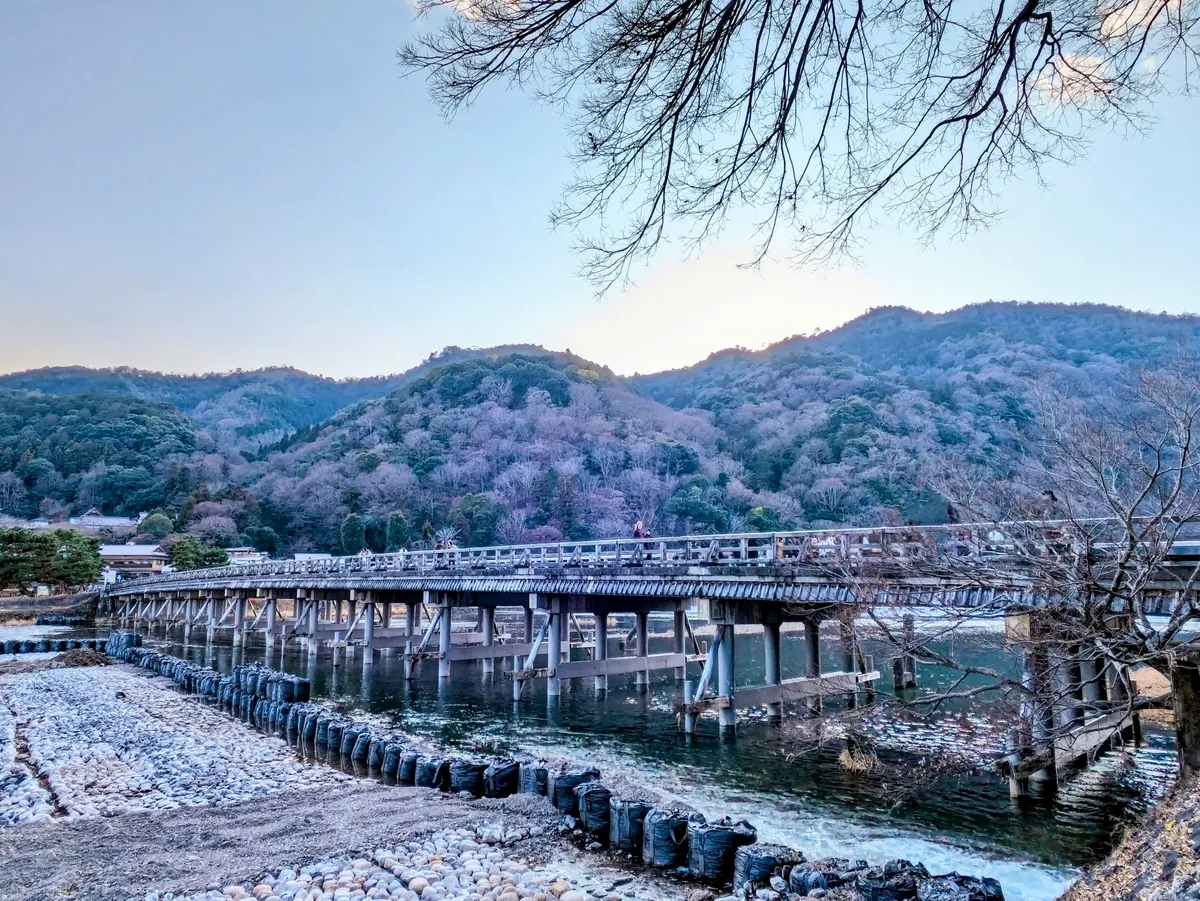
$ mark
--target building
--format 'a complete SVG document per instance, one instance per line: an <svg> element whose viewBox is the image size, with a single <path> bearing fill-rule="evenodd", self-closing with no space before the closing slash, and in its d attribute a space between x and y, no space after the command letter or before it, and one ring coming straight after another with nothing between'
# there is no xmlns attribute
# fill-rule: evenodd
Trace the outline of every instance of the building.
<svg viewBox="0 0 1200 901"><path fill-rule="evenodd" d="M106 530L114 532L135 532L142 520L146 517L146 513L140 513L136 518L130 517L107 516L103 514L96 508L92 508L80 516L68 518L68 523L80 531L87 533L94 533Z"/></svg>
<svg viewBox="0 0 1200 901"><path fill-rule="evenodd" d="M100 546L100 556L104 571L104 582L111 582L119 580L161 574L167 566L169 558L166 552L158 545L118 544L106 544Z"/></svg>
<svg viewBox="0 0 1200 901"><path fill-rule="evenodd" d="M231 565L244 565L265 562L269 561L270 557L267 552L260 551L252 547L232 547L225 549Z"/></svg>

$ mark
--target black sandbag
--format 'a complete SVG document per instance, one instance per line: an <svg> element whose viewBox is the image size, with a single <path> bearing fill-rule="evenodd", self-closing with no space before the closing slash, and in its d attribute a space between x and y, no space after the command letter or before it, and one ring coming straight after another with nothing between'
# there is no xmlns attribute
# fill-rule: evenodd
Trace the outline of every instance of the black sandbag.
<svg viewBox="0 0 1200 901"><path fill-rule="evenodd" d="M791 848L781 845L762 843L740 845L736 850L732 880L735 893L747 884L752 886L767 883L774 872L782 866L800 864L804 859L803 855Z"/></svg>
<svg viewBox="0 0 1200 901"><path fill-rule="evenodd" d="M372 736L369 729L365 728L359 734L350 754L350 760L356 763L361 763L366 764L368 760L370 747L372 740Z"/></svg>
<svg viewBox="0 0 1200 901"><path fill-rule="evenodd" d="M296 677L293 681L294 683L294 699L298 702L309 702L311 694L311 684L309 680Z"/></svg>
<svg viewBox="0 0 1200 901"><path fill-rule="evenodd" d="M521 761L519 772L519 791L522 793L546 795L548 790L549 772L544 763L539 761Z"/></svg>
<svg viewBox="0 0 1200 901"><path fill-rule="evenodd" d="M643 818L643 838L642 853L643 863L649 866L661 868L676 868L687 865L687 845L689 820L704 823L704 817L698 814L691 815L667 809L653 808Z"/></svg>
<svg viewBox="0 0 1200 901"><path fill-rule="evenodd" d="M449 786L449 765L447 761L439 757L422 756L418 759L416 768L415 783L418 787L436 788L445 791Z"/></svg>
<svg viewBox="0 0 1200 901"><path fill-rule="evenodd" d="M501 798L509 796L517 792L520 786L520 764L511 759L493 760L484 771L484 793L486 797L495 798Z"/></svg>
<svg viewBox="0 0 1200 901"><path fill-rule="evenodd" d="M306 712L302 706L298 704L292 704L288 713L286 727L288 734L299 733L303 717Z"/></svg>
<svg viewBox="0 0 1200 901"><path fill-rule="evenodd" d="M281 702L276 705L276 710L274 728L274 732L281 736L286 736L288 723L291 714L291 710L294 705L289 702Z"/></svg>
<svg viewBox="0 0 1200 901"><path fill-rule="evenodd" d="M344 737L348 724L346 721L332 721L328 728L327 739L330 750L340 754Z"/></svg>
<svg viewBox="0 0 1200 901"><path fill-rule="evenodd" d="M839 858L821 858L793 866L789 874L789 891L804 896L817 889L826 890L854 883L859 873L867 869L867 861Z"/></svg>
<svg viewBox="0 0 1200 901"><path fill-rule="evenodd" d="M989 877L977 878L954 872L917 881L917 901L1004 901L1003 891L998 881Z"/></svg>
<svg viewBox="0 0 1200 901"><path fill-rule="evenodd" d="M384 736L372 736L370 741L367 758L367 764L369 769L382 769L385 750L389 740Z"/></svg>
<svg viewBox="0 0 1200 901"><path fill-rule="evenodd" d="M610 822L610 806L611 792L603 784L596 781L588 781L576 787L578 815L582 828L592 839L606 846L609 842Z"/></svg>
<svg viewBox="0 0 1200 901"><path fill-rule="evenodd" d="M333 716L327 713L323 713L318 717L315 736L315 741L317 745L327 745L328 741L328 728L330 723L334 720Z"/></svg>
<svg viewBox="0 0 1200 901"><path fill-rule="evenodd" d="M303 738L307 741L315 743L315 738L318 721L321 715L317 710L311 710L305 718L303 730Z"/></svg>
<svg viewBox="0 0 1200 901"><path fill-rule="evenodd" d="M712 823L690 822L687 830L688 852L688 869L694 877L718 884L724 884L732 879L736 851L739 846L755 843L757 836L755 828L744 820L735 822L727 817Z"/></svg>
<svg viewBox="0 0 1200 901"><path fill-rule="evenodd" d="M385 746L381 768L383 777L394 778L398 778L399 770L405 748L399 741L389 741Z"/></svg>
<svg viewBox="0 0 1200 901"><path fill-rule="evenodd" d="M573 816L578 815L578 799L574 790L583 783L597 780L600 774L596 768L588 767L580 769L561 769L550 773L547 785L547 796L554 807L566 814Z"/></svg>
<svg viewBox="0 0 1200 901"><path fill-rule="evenodd" d="M354 748L360 735L365 731L366 727L355 723L349 723L344 731L340 750L343 756L348 759L352 758Z"/></svg>
<svg viewBox="0 0 1200 901"><path fill-rule="evenodd" d="M416 751L406 751L402 754L399 768L397 772L397 782L404 785L410 785L415 784L416 774L418 765L421 755Z"/></svg>
<svg viewBox="0 0 1200 901"><path fill-rule="evenodd" d="M466 758L454 758L449 764L449 783L451 792L467 791L475 797L481 797L484 792L484 773L487 768L487 762Z"/></svg>
<svg viewBox="0 0 1200 901"><path fill-rule="evenodd" d="M609 802L609 819L610 823L609 846L614 850L625 851L640 859L642 853L643 837L643 822L646 815L654 806L649 802L637 799L624 799L613 796Z"/></svg>
<svg viewBox="0 0 1200 901"><path fill-rule="evenodd" d="M856 882L856 888L866 901L908 901L916 898L918 882L929 878L929 873L922 864L914 864L907 860L897 859L888 862L881 866L870 868L859 873Z"/></svg>

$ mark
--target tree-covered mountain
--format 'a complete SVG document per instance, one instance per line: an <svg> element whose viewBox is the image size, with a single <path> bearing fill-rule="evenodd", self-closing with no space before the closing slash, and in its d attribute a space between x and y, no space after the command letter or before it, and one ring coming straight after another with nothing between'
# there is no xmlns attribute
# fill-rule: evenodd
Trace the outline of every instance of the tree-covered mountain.
<svg viewBox="0 0 1200 901"><path fill-rule="evenodd" d="M154 528L190 532L213 544L250 542L270 550L337 549L364 542L375 548L429 539L438 529L453 529L464 544L625 535L639 518L658 534L945 518L946 504L930 487L931 470L947 451L966 455L1003 473L1028 419L1030 381L1071 379L1085 392L1110 383L1131 366L1150 365L1200 338L1200 320L1090 306L989 303L935 316L896 308L878 309L833 331L788 339L762 351L728 350L686 369L626 379L580 357L531 346L442 351L402 375L338 382L287 369L188 377L120 370L58 369L0 377L0 512L99 507L109 512L161 509Z"/></svg>

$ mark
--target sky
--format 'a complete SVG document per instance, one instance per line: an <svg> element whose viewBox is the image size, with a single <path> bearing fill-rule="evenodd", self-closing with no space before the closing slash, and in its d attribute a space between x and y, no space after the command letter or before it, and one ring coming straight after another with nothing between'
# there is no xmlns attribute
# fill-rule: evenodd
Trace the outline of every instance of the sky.
<svg viewBox="0 0 1200 901"><path fill-rule="evenodd" d="M626 374L684 366L733 344L754 348L797 334L831 328L881 304L942 311L990 299L1105 303L1153 311L1200 313L1196 258L1200 240L1200 98L1168 98L1153 110L1159 121L1149 136L1101 133L1085 160L1049 171L1049 187L1022 182L1009 186L1002 223L970 238L925 246L884 219L869 234L856 262L826 271L800 270L782 258L747 271L748 245L736 232L694 256L667 247L630 287L598 298L578 273L569 235L552 230L547 216L571 174L561 113L516 92L494 89L450 123L443 120L420 79L402 77L394 52L421 25L407 0L203 0L113 0L107 4L17 0L0 5L0 274L0 372L50 365L129 366L180 373L289 365L338 378L403 371L443 347L530 343L570 350Z"/></svg>

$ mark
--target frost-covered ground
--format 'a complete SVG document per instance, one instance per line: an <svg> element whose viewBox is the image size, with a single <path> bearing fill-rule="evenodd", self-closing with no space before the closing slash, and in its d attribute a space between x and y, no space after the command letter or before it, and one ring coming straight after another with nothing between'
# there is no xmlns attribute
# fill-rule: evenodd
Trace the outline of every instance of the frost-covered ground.
<svg viewBox="0 0 1200 901"><path fill-rule="evenodd" d="M116 667L45 670L0 677L0 764L13 784L0 801L0 823L50 817L105 816L188 805L221 804L251 799L282 790L334 784L350 778L333 769L301 763L282 740L264 735L193 699L155 685L143 674ZM50 791L46 792L32 777L35 773ZM17 760L17 749L24 750L24 760Z"/></svg>

